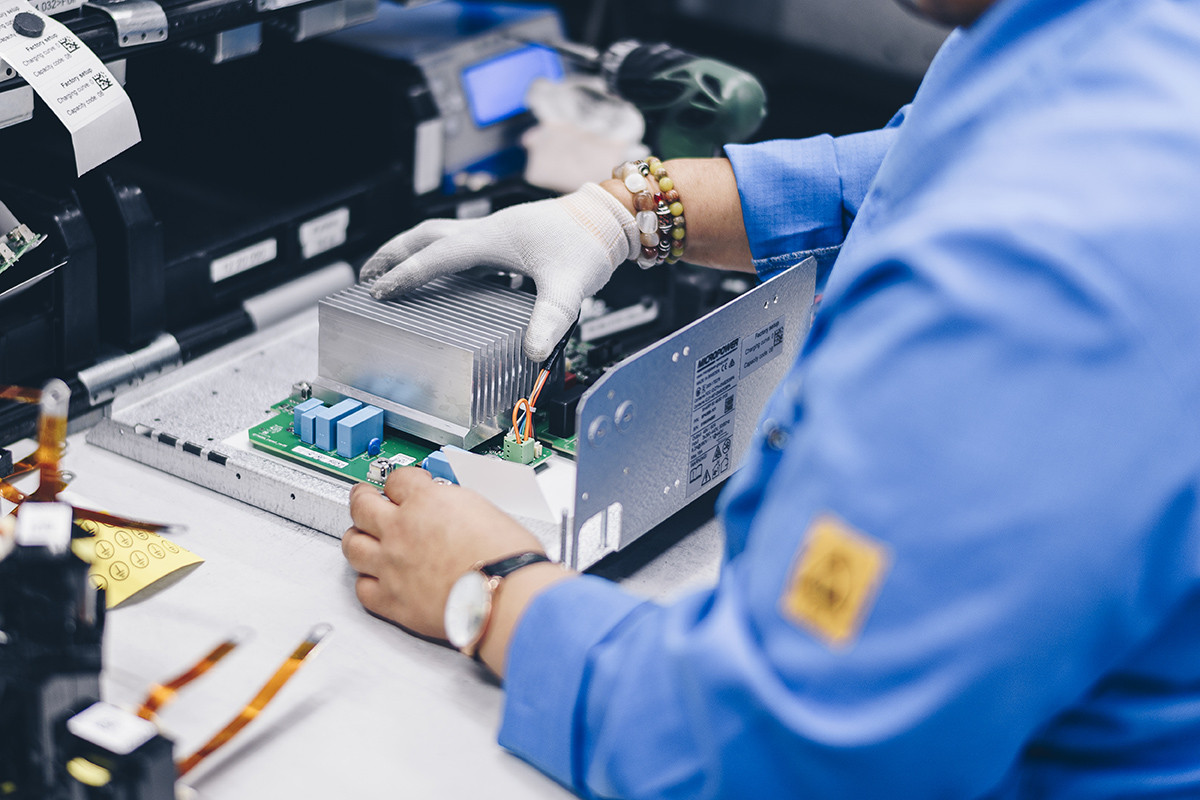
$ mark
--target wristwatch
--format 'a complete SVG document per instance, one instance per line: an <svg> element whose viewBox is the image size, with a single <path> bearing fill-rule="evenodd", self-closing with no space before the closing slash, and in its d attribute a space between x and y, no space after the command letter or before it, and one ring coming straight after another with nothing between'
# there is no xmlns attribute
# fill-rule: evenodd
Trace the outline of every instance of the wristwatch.
<svg viewBox="0 0 1200 800"><path fill-rule="evenodd" d="M451 588L444 612L444 626L449 643L469 657L477 659L479 645L486 633L491 616L493 596L502 579L513 572L532 564L551 561L545 554L528 551L487 564L478 564L459 578Z"/></svg>

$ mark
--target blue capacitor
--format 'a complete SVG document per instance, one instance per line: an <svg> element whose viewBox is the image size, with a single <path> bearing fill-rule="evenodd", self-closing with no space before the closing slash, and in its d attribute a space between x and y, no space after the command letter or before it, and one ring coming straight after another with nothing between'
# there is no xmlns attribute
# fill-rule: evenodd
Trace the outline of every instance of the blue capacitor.
<svg viewBox="0 0 1200 800"><path fill-rule="evenodd" d="M368 455L373 457L379 455L382 449L382 438L377 437L371 439L367 444L366 451Z"/></svg>
<svg viewBox="0 0 1200 800"><path fill-rule="evenodd" d="M346 399L329 408L316 409L314 413L314 443L317 448L327 451L333 451L336 447L336 422L358 410L362 405L359 401Z"/></svg>
<svg viewBox="0 0 1200 800"><path fill-rule="evenodd" d="M369 405L361 408L336 422L337 438L337 453L344 458L354 458L366 451L371 440L380 441L383 434L383 410Z"/></svg>
<svg viewBox="0 0 1200 800"><path fill-rule="evenodd" d="M452 445L446 445L442 449L432 453L421 462L420 466L425 469L435 478L443 478L457 484L458 482L451 466L445 454L446 449L462 450Z"/></svg>
<svg viewBox="0 0 1200 800"><path fill-rule="evenodd" d="M312 444L314 439L314 428L313 413L318 409L325 406L319 398L311 398L295 406L293 410L293 431L304 443Z"/></svg>

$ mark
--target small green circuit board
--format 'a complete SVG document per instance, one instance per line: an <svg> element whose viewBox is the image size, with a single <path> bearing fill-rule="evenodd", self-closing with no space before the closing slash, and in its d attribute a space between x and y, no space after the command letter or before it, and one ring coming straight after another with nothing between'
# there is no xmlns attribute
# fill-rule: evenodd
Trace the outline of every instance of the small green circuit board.
<svg viewBox="0 0 1200 800"><path fill-rule="evenodd" d="M272 405L273 416L248 430L249 440L253 446L326 473L355 482L369 482L381 486L385 480L378 480L372 473L371 465L381 459L388 461L395 467L417 465L440 447L386 427L380 453L374 456L364 453L352 458L345 458L334 452L327 452L301 441L293 429L294 420L293 409L301 401L293 397ZM501 445L498 437L473 449L476 453L499 456ZM545 448L542 455L529 465L536 467L551 456L551 448Z"/></svg>
<svg viewBox="0 0 1200 800"><path fill-rule="evenodd" d="M35 234L24 226L20 226L6 235L0 238L0 264L0 274L14 264L24 255L35 248L45 240L45 234Z"/></svg>
<svg viewBox="0 0 1200 800"><path fill-rule="evenodd" d="M556 451L571 456L573 459L576 455L577 435L565 438L555 436L549 432L546 420L538 419L535 414L537 439Z"/></svg>

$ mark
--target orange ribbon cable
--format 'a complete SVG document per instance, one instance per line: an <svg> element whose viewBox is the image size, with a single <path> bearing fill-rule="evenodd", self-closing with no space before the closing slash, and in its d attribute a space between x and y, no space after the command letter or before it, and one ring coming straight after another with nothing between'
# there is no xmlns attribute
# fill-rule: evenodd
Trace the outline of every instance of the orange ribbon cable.
<svg viewBox="0 0 1200 800"><path fill-rule="evenodd" d="M33 501L53 502L65 486L60 470L60 460L64 449L67 430L67 421L70 393L69 387L61 380L52 379L41 393L38 426L38 446L34 455L40 472L40 482L38 488L28 498Z"/></svg>
<svg viewBox="0 0 1200 800"><path fill-rule="evenodd" d="M152 720L158 711L173 699L180 689L205 674L247 638L248 632L237 631L200 659L197 663L181 674L167 683L155 685L137 711L137 716L147 720Z"/></svg>
<svg viewBox="0 0 1200 800"><path fill-rule="evenodd" d="M36 458L36 454L32 454L13 465L13 471L3 480L10 481L32 472L38 469L38 463Z"/></svg>
<svg viewBox="0 0 1200 800"><path fill-rule="evenodd" d="M26 498L24 494L9 484L0 481L0 497L19 506Z"/></svg>
<svg viewBox="0 0 1200 800"><path fill-rule="evenodd" d="M206 758L229 741L257 716L291 678L309 655L313 652L321 641L333 628L327 624L322 624L313 628L304 640L259 691L257 695L241 710L237 716L194 753L177 763L178 775L183 776L193 769Z"/></svg>
<svg viewBox="0 0 1200 800"><path fill-rule="evenodd" d="M42 394L41 390L11 385L0 385L0 400L8 400L16 402L34 404L40 402Z"/></svg>

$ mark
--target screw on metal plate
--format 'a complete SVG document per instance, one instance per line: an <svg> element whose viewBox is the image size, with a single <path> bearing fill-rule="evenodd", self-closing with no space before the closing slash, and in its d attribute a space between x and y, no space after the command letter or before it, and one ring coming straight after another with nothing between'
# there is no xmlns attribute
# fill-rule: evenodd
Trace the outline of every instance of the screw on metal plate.
<svg viewBox="0 0 1200 800"><path fill-rule="evenodd" d="M35 14L28 12L20 12L15 16L13 24L15 32L25 37L34 38L41 36L45 28L45 23L43 19Z"/></svg>
<svg viewBox="0 0 1200 800"><path fill-rule="evenodd" d="M623 432L629 429L635 414L636 407L633 401L627 400L619 405L614 416L614 422L618 430Z"/></svg>
<svg viewBox="0 0 1200 800"><path fill-rule="evenodd" d="M594 446L599 447L603 443L610 431L610 423L607 417L602 416L594 418L588 427L588 442Z"/></svg>

